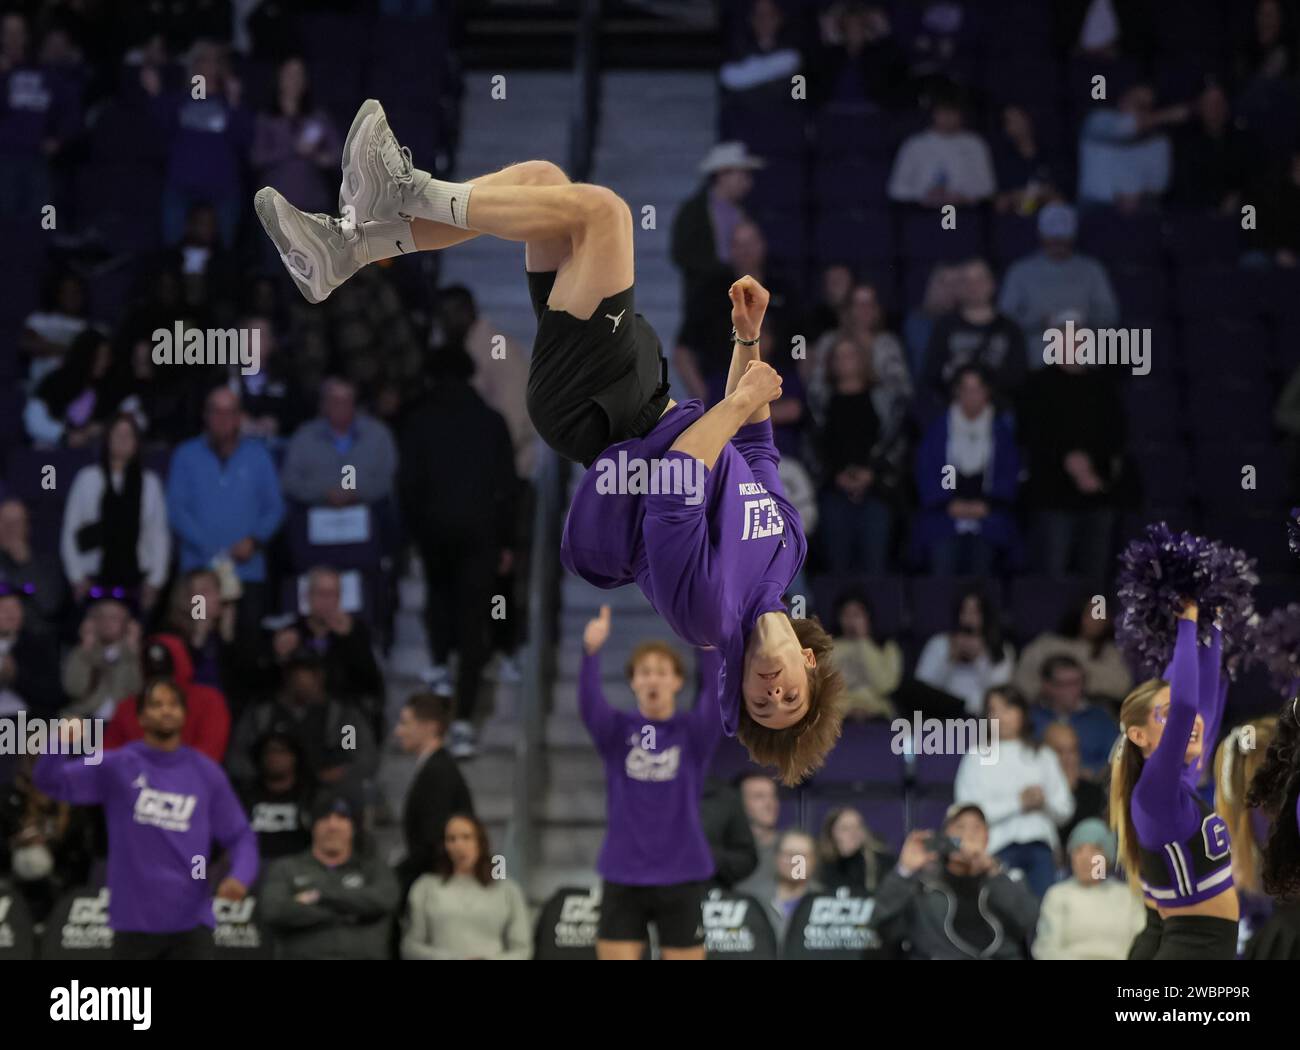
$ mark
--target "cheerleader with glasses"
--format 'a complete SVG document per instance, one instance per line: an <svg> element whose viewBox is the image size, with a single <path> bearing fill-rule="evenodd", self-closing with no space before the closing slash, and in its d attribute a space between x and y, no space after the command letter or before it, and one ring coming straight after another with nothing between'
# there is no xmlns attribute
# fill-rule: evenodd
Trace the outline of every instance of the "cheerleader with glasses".
<svg viewBox="0 0 1300 1050"><path fill-rule="evenodd" d="M1120 854L1132 884L1141 890L1147 906L1147 927L1134 941L1129 959L1235 959L1240 904L1233 883L1231 844L1227 824L1197 793L1205 742L1216 737L1226 696L1226 681L1221 682L1222 633L1216 623L1208 645L1197 645L1198 606L1187 602L1179 615L1173 657L1163 677L1142 683L1125 698L1119 714L1123 735L1111 764L1110 817L1119 837Z"/></svg>

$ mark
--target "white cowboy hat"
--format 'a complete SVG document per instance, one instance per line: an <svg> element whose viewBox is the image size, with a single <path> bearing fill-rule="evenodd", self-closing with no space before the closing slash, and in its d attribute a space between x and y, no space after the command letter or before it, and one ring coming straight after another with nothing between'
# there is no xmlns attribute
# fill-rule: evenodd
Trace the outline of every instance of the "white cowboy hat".
<svg viewBox="0 0 1300 1050"><path fill-rule="evenodd" d="M756 170L765 166L765 161L749 153L745 144L738 141L718 143L712 147L699 166L700 174L709 175L719 171L731 169Z"/></svg>

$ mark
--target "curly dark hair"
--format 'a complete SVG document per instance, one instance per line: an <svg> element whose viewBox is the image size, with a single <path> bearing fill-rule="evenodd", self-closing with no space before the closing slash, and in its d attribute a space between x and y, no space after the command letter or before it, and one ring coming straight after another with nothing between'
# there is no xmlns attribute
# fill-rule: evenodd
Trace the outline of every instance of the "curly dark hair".
<svg viewBox="0 0 1300 1050"><path fill-rule="evenodd" d="M1297 720L1300 698L1292 698L1279 714L1276 732L1269 746L1263 762L1251 782L1247 796L1247 806L1259 808L1271 818L1271 828L1264 852L1262 880L1265 891L1272 896L1286 900L1300 897L1300 822L1297 817L1297 799L1300 795L1300 724Z"/></svg>

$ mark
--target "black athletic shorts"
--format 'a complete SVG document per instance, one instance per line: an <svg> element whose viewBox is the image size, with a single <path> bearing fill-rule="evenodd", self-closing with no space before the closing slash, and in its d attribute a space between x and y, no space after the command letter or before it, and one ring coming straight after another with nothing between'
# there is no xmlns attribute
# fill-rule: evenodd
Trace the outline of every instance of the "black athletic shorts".
<svg viewBox="0 0 1300 1050"><path fill-rule="evenodd" d="M615 883L605 880L603 887L597 936L599 940L620 941L647 941L649 924L653 922L657 929L659 947L683 949L701 946L705 941L702 919L702 907L709 884L706 880L659 886L641 886Z"/></svg>
<svg viewBox="0 0 1300 1050"><path fill-rule="evenodd" d="M211 960L214 956L214 933L212 928L201 925L188 930L171 933L154 933L123 931L114 931L112 955L115 960L142 961L170 961Z"/></svg>
<svg viewBox="0 0 1300 1050"><path fill-rule="evenodd" d="M633 287L602 300L590 319L583 321L565 311L549 309L547 303L556 272L527 272L530 296L538 323L527 384L527 407L531 421L542 439L560 455L588 467L609 445L646 434L654 427L669 401L667 367L657 335L644 317L634 312Z"/></svg>
<svg viewBox="0 0 1300 1050"><path fill-rule="evenodd" d="M1200 915L1177 915L1162 919L1156 910L1147 907L1147 925L1135 940L1128 956L1128 960L1233 960L1237 959L1238 923L1229 919Z"/></svg>

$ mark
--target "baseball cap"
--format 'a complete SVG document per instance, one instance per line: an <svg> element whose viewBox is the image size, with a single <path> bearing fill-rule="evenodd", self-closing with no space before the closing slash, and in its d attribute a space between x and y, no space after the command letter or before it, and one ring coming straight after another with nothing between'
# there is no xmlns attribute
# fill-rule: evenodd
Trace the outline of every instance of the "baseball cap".
<svg viewBox="0 0 1300 1050"><path fill-rule="evenodd" d="M945 828L958 817L968 812L972 812L978 815L987 826L987 819L981 807L975 803L967 802L959 802L951 805L946 812L943 823Z"/></svg>
<svg viewBox="0 0 1300 1050"><path fill-rule="evenodd" d="M1038 223L1039 236L1046 239L1073 239L1077 232L1077 214L1071 206L1058 202L1054 202L1043 207L1039 214Z"/></svg>

